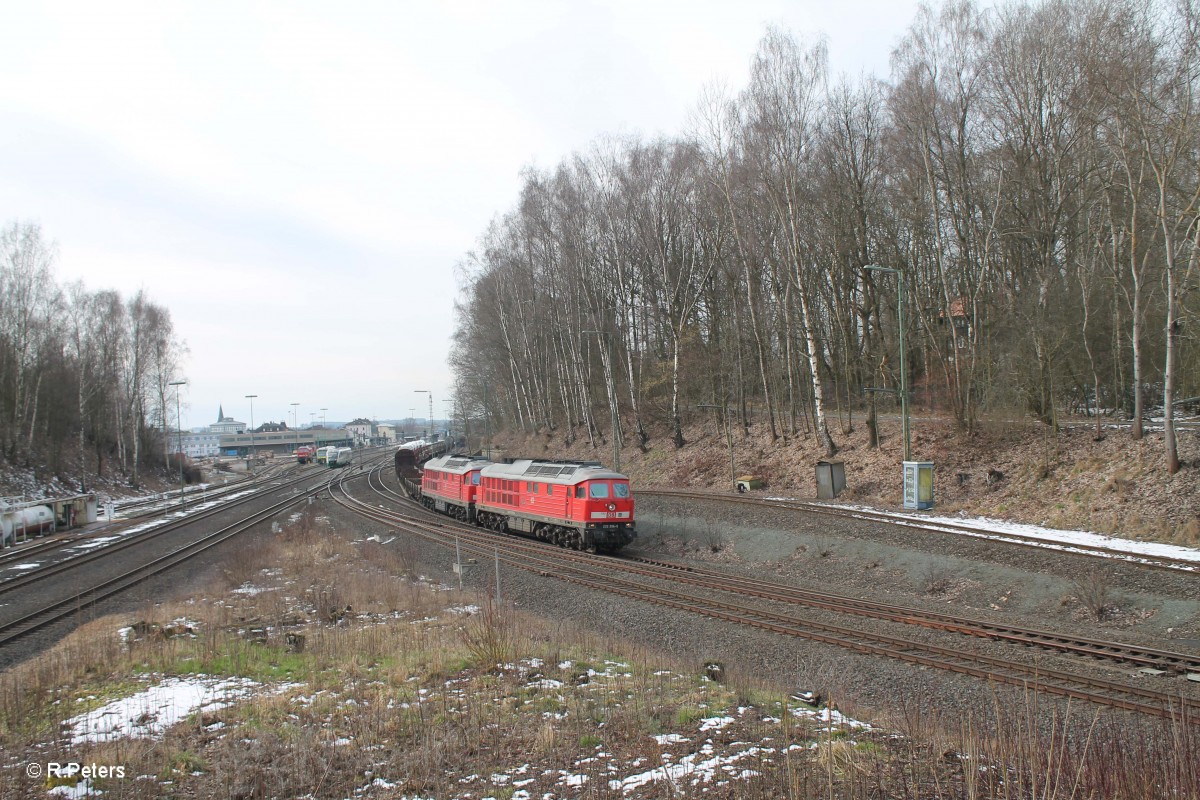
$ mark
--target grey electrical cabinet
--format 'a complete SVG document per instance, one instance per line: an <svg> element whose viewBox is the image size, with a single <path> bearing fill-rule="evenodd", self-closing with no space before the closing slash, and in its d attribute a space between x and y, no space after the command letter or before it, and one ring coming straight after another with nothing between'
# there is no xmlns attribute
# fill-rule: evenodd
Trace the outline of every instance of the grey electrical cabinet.
<svg viewBox="0 0 1200 800"><path fill-rule="evenodd" d="M817 494L819 499L835 499L846 486L844 462L840 460L823 460L817 462L816 471Z"/></svg>

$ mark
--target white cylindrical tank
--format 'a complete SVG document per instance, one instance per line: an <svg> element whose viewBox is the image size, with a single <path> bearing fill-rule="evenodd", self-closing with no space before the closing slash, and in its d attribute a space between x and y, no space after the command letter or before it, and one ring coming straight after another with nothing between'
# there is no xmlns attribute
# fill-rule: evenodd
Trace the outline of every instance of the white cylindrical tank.
<svg viewBox="0 0 1200 800"><path fill-rule="evenodd" d="M54 527L55 522L53 513L48 506L35 506L14 510L0 512L0 541L6 544L12 543L17 535L30 535L51 531Z"/></svg>

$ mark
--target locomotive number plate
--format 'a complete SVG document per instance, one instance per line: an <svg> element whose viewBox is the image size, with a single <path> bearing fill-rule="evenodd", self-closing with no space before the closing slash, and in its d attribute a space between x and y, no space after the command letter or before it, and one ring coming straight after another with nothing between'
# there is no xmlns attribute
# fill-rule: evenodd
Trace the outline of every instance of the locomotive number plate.
<svg viewBox="0 0 1200 800"><path fill-rule="evenodd" d="M630 512L626 511L613 512L595 511L590 514L591 519L628 519L630 516Z"/></svg>

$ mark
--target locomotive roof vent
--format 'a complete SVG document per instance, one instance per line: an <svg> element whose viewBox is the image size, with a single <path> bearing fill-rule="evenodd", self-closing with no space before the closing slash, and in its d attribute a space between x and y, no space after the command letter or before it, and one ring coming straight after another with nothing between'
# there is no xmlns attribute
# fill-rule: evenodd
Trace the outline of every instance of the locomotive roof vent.
<svg viewBox="0 0 1200 800"><path fill-rule="evenodd" d="M556 477L563 473L563 468L556 465L548 464L532 464L523 474L529 476L535 476Z"/></svg>

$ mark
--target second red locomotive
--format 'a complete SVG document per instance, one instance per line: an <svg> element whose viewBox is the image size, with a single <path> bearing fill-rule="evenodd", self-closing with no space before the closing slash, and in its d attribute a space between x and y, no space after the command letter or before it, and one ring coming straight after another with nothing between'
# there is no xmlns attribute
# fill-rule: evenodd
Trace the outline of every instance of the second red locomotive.
<svg viewBox="0 0 1200 800"><path fill-rule="evenodd" d="M483 458L454 454L427 461L421 480L422 502L431 509L498 531L518 531L566 548L594 552L616 552L636 538L634 503L627 476L612 471L595 462L574 462L519 460L509 463L495 463Z"/></svg>

